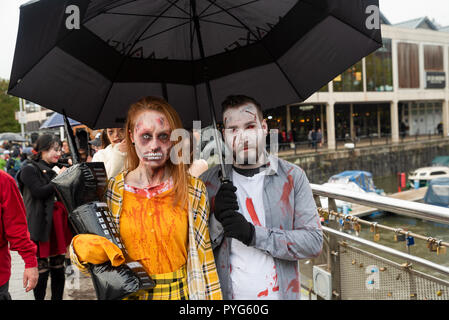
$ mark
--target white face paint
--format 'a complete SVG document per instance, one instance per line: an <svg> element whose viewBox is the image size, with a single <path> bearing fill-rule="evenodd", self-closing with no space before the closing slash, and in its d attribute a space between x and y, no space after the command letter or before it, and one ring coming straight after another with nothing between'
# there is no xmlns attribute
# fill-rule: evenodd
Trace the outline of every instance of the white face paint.
<svg viewBox="0 0 449 320"><path fill-rule="evenodd" d="M165 115L157 111L150 110L141 113L137 118L135 124L134 131L132 132L131 139L135 145L135 149L140 162L152 169L159 168L165 166L170 154L170 150L172 146L172 142L170 140L171 129Z"/></svg>
<svg viewBox="0 0 449 320"><path fill-rule="evenodd" d="M248 103L239 107L227 109L223 115L224 123L224 135L227 146L232 150L234 157L234 161L238 164L256 164L260 159L261 155L265 149L266 136L268 132L266 121L259 118L257 109L252 103Z"/></svg>

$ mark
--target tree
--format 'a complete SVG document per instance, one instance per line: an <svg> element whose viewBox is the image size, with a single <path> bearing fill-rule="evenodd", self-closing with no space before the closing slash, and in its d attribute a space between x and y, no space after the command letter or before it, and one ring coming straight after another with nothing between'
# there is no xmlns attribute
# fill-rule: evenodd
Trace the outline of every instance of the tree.
<svg viewBox="0 0 449 320"><path fill-rule="evenodd" d="M8 95L7 92L9 84L9 80L0 79L0 132L20 132L20 125L15 118L15 112L19 110L19 99L15 97Z"/></svg>

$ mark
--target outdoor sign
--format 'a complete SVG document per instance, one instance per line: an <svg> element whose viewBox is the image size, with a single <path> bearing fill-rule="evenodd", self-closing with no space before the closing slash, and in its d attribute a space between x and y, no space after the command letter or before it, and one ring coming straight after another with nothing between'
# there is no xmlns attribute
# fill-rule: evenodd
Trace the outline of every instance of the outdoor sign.
<svg viewBox="0 0 449 320"><path fill-rule="evenodd" d="M298 108L302 111L306 111L313 110L314 108L314 106L312 105L307 105L305 106L301 106Z"/></svg>
<svg viewBox="0 0 449 320"><path fill-rule="evenodd" d="M431 89L443 89L446 87L445 72L426 72L426 88Z"/></svg>
<svg viewBox="0 0 449 320"><path fill-rule="evenodd" d="M19 111L15 113L15 119L18 120L19 124L26 124L27 122L27 116L25 111Z"/></svg>

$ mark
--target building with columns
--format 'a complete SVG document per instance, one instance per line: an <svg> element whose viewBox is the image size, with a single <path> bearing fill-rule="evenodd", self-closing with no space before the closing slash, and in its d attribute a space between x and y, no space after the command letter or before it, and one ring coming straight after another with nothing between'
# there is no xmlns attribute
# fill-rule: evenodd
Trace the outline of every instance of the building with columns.
<svg viewBox="0 0 449 320"><path fill-rule="evenodd" d="M360 61L302 103L282 107L266 111L265 115L271 128L278 128L287 132L292 130L296 142L307 141L307 133L313 128L322 130L328 149L335 149L336 143L350 139L377 138L389 137L393 143L399 143L401 137L421 135L449 135L449 83L448 79L449 69L449 27L439 28L426 17L393 25L382 15L382 33L384 46Z"/></svg>

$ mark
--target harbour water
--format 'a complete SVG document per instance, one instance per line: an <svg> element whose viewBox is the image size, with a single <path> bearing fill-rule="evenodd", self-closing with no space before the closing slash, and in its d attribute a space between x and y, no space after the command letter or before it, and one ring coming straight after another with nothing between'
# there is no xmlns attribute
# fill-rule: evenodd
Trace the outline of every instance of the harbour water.
<svg viewBox="0 0 449 320"><path fill-rule="evenodd" d="M449 225L445 225L419 219L397 215L392 213L383 213L374 217L365 217L364 219L382 224L390 227L407 229L415 233L430 237L436 238L445 241L449 241ZM439 255L435 252L431 252L427 247L425 241L415 239L415 244L410 247L410 254L414 255L445 266L449 267L449 251L445 254ZM397 192L397 175L386 177L374 178L376 187L384 190L387 194ZM394 232L381 231L381 238L379 243L386 246L391 247L407 253L406 241L398 242L394 240ZM373 240L374 234L367 228L363 228L359 235L368 240ZM428 272L436 277L439 273Z"/></svg>

